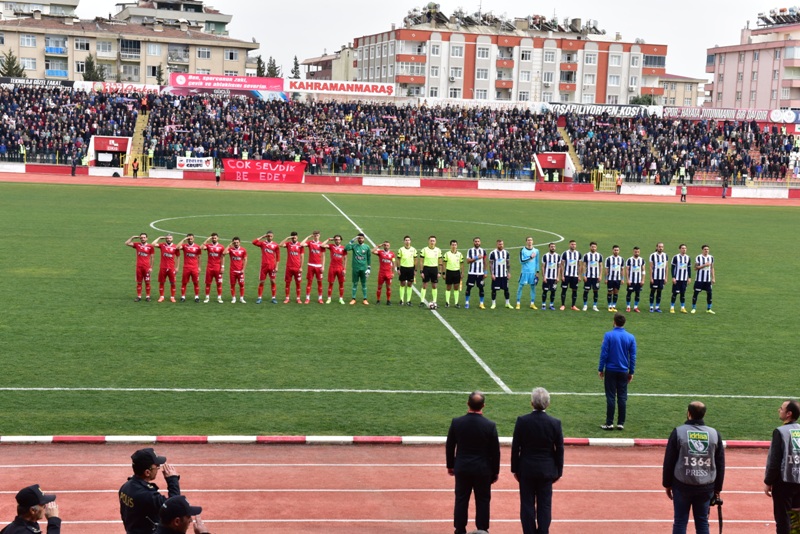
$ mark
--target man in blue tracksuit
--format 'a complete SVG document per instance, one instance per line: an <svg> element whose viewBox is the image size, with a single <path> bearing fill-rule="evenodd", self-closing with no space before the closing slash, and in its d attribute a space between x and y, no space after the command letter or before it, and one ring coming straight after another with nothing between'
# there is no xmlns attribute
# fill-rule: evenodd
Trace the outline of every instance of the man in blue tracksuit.
<svg viewBox="0 0 800 534"><path fill-rule="evenodd" d="M605 430L614 430L613 422L615 410L615 405L618 401L619 408L616 428L623 431L626 417L627 385L632 380L635 370L637 349L635 337L624 329L626 319L624 315L617 313L614 317L614 328L605 334L602 344L598 369L599 377L604 380L607 408L605 424L600 427Z"/></svg>

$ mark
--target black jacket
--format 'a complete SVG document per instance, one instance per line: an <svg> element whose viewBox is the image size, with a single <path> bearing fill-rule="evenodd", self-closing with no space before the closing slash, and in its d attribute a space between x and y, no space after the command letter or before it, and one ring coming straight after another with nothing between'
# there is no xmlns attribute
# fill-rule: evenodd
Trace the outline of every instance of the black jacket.
<svg viewBox="0 0 800 534"><path fill-rule="evenodd" d="M500 448L496 424L490 420L477 413L469 413L463 416L453 419L448 434L446 444L446 463L448 469L454 469L456 474L489 475L496 479L499 475L500 463Z"/></svg>
<svg viewBox="0 0 800 534"><path fill-rule="evenodd" d="M121 517L127 534L152 534L159 520L159 510L167 498L160 493L157 485L146 481L139 477L133 476L120 488L119 493ZM180 495L179 476L172 476L166 478L169 497Z"/></svg>
<svg viewBox="0 0 800 534"><path fill-rule="evenodd" d="M37 534L41 532L38 522L25 521L22 517L17 516L14 521L4 528L0 533L1 534ZM61 519L57 517L52 517L47 520L47 534L60 534Z"/></svg>
<svg viewBox="0 0 800 534"><path fill-rule="evenodd" d="M561 421L549 415L543 411L534 411L529 414L517 418L512 441L511 458L511 472L520 476L556 480L562 477L564 461L564 440Z"/></svg>

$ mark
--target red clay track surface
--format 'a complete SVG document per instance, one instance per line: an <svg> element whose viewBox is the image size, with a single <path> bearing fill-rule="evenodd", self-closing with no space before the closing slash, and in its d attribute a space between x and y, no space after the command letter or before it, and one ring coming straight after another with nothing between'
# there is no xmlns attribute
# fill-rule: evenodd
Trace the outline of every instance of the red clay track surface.
<svg viewBox="0 0 800 534"><path fill-rule="evenodd" d="M167 457L180 473L182 491L192 504L204 507L203 517L213 534L274 533L344 534L401 533L452 533L453 479L445 471L443 446L382 445L319 446L313 445L158 444L155 451ZM564 476L555 486L552 532L570 534L585 533L644 534L669 532L673 509L660 484L664 448L566 447ZM5 525L15 514L14 494L22 487L38 482L47 493L57 493L64 533L101 534L125 534L119 519L118 489L130 474L130 454L143 445L129 444L84 445L76 444L32 445L0 444L0 517ZM766 450L730 450L726 452L727 468L723 497L725 533L775 532L771 514L771 500L762 493ZM493 487L491 534L520 533L518 486L508 468L509 447L503 446L500 480ZM474 528L474 510L471 506L469 529Z"/></svg>

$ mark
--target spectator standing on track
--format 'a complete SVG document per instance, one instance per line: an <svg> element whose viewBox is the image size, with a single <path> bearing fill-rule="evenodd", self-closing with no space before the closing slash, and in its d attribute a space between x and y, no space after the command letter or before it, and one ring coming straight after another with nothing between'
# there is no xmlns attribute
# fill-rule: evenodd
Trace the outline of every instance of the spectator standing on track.
<svg viewBox="0 0 800 534"><path fill-rule="evenodd" d="M723 485L725 469L724 449L720 435L715 429L705 425L704 418L706 407L702 402L694 401L688 405L687 420L684 424L674 429L668 439L663 466L662 483L667 495L673 502L674 511L673 534L683 534L687 532L690 508L692 511L695 524L695 531L699 534L709 534L708 518L710 503L713 497L719 498Z"/></svg>
<svg viewBox="0 0 800 534"><path fill-rule="evenodd" d="M800 425L797 421L800 414L800 404L794 400L788 400L783 402L778 412L779 417L784 424L773 431L766 467L765 480L765 494L773 499L773 509L777 534L789 534L791 527L789 512L793 509L800 508L800 465L797 460L800 455Z"/></svg>
<svg viewBox="0 0 800 534"><path fill-rule="evenodd" d="M180 533L182 534L187 533L191 525L195 534L210 534L202 519L199 515L202 511L202 507L191 506L185 496L175 496L166 500L159 510L159 516L160 520L154 534L167 534Z"/></svg>
<svg viewBox="0 0 800 534"><path fill-rule="evenodd" d="M685 184L681 186L681 190L680 202L686 203L687 191L687 187Z"/></svg>
<svg viewBox="0 0 800 534"><path fill-rule="evenodd" d="M498 480L500 465L500 448L496 424L483 416L482 411L485 405L485 395L477 391L470 394L468 401L468 414L452 419L446 442L446 464L449 476L455 476L455 495L454 520L455 534L465 534L468 521L468 511L470 496L474 491L475 501L475 524L478 529L488 531L490 518L491 485Z"/></svg>
<svg viewBox="0 0 800 534"><path fill-rule="evenodd" d="M564 462L564 438L560 420L550 416L545 411L550 403L550 395L545 388L534 388L531 397L532 413L517 418L512 440L511 459L511 470L519 484L520 494L520 520L522 524L523 534L548 534L551 521L552 497L552 485L562 477Z"/></svg>
<svg viewBox="0 0 800 534"><path fill-rule="evenodd" d="M132 171L133 177L134 179L138 178L138 174L139 166L138 158L134 158L134 160L132 163ZM73 176L74 174L74 168L73 170Z"/></svg>
<svg viewBox="0 0 800 534"><path fill-rule="evenodd" d="M167 484L169 498L180 495L179 476L176 469L166 463L166 457L157 456L153 448L147 448L136 451L131 457L132 461L133 476L119 489L120 509L121 518L127 534L152 534L158 522L160 509L167 499L160 493L157 485L152 483L158 475L159 469L163 464L162 474Z"/></svg>
<svg viewBox="0 0 800 534"><path fill-rule="evenodd" d="M616 404L618 403L617 430L623 430L626 419L627 387L633 378L636 363L637 349L635 337L623 329L627 318L619 313L615 313L613 322L614 326L613 330L606 333L602 343L598 371L599 377L604 380L607 405L606 422L600 427L605 430L612 430Z"/></svg>
<svg viewBox="0 0 800 534"><path fill-rule="evenodd" d="M21 489L16 495L17 507L17 514L13 522L0 531L4 534L24 534L41 533L38 522L43 518L47 518L47 534L60 534L61 520L58 516L59 512L56 502L56 495L43 493L38 484Z"/></svg>

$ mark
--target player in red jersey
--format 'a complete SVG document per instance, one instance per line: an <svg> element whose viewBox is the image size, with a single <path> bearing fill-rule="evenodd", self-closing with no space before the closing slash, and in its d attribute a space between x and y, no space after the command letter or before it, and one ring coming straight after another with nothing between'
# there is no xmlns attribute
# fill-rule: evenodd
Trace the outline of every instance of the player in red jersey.
<svg viewBox="0 0 800 534"><path fill-rule="evenodd" d="M298 233L294 230L289 236L280 242L280 246L287 248L287 259L285 275L285 297L284 304L288 304L290 299L289 295L290 291L291 281L294 280L296 288L296 300L299 305L301 302L300 296L303 258L305 247L298 242Z"/></svg>
<svg viewBox="0 0 800 534"><path fill-rule="evenodd" d="M273 241L273 232L270 230L263 235L253 240L252 244L260 248L262 252L262 258L258 291L258 297L255 304L260 304L262 300L265 281L269 276L271 284L272 303L276 305L276 274L279 266L280 256L280 245Z"/></svg>
<svg viewBox="0 0 800 534"><path fill-rule="evenodd" d="M240 293L239 302L245 304L244 294L245 290L245 273L247 262L247 251L241 245L240 237L234 237L229 245L223 253L230 256L230 274L229 274L231 294L232 298L231 303L236 303L236 285L238 284Z"/></svg>
<svg viewBox="0 0 800 534"><path fill-rule="evenodd" d="M337 234L333 238L329 238L322 243L322 248L327 249L330 253L330 263L328 271L328 286L326 303L330 304L334 283L338 279L339 289L339 304L345 304L344 298L345 260L347 253L345 246L341 244L343 239L341 235ZM333 244L328 244L329 241L333 241Z"/></svg>
<svg viewBox="0 0 800 534"><path fill-rule="evenodd" d="M194 234L190 233L178 243L177 247L183 254L183 266L181 284L181 294L180 301L184 302L188 282L191 280L193 284L195 293L195 302L199 302L199 260L202 250L201 246L194 242Z"/></svg>
<svg viewBox="0 0 800 534"><path fill-rule="evenodd" d="M141 301L142 285L144 281L146 293L146 301L150 301L150 289L151 291L150 277L152 269L152 259L154 252L154 247L147 243L148 237L146 233L132 236L125 242L125 245L134 248L137 255L136 272L137 295L135 302ZM139 239L139 242L134 243L133 239Z"/></svg>
<svg viewBox="0 0 800 534"><path fill-rule="evenodd" d="M379 258L379 269L376 296L376 304L380 304L381 289L385 282L386 290L387 305L391 305L391 283L394 275L396 254L390 250L390 245L389 241L383 241L382 248L377 247L371 252Z"/></svg>
<svg viewBox="0 0 800 534"><path fill-rule="evenodd" d="M160 249L160 266L158 278L159 290L159 297L158 302L164 302L164 288L166 280L169 280L171 293L170 302L176 302L175 297L176 287L176 271L177 273L176 258L179 256L180 252L176 244L174 244L172 234L155 238L153 242L153 246ZM157 243L162 239L166 240L164 244Z"/></svg>
<svg viewBox="0 0 800 534"><path fill-rule="evenodd" d="M311 235L307 236L300 244L308 248L309 253L307 263L307 278L305 304L310 304L311 287L314 279L317 279L318 299L318 303L323 305L323 277L325 258L323 244L320 240L320 231L314 230Z"/></svg>
<svg viewBox="0 0 800 534"><path fill-rule="evenodd" d="M219 243L219 238L217 233L212 233L210 237L206 239L201 246L207 253L207 261L205 281L205 298L204 303L208 303L210 299L210 292L212 280L216 282L217 294L217 301L222 304L222 279L224 272L224 256L225 246Z"/></svg>

